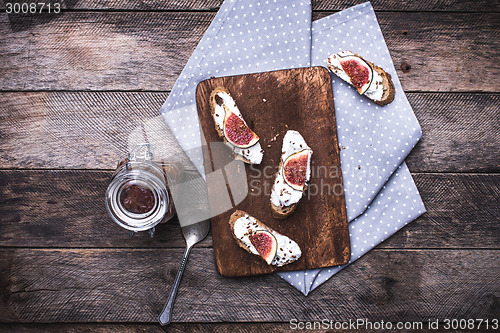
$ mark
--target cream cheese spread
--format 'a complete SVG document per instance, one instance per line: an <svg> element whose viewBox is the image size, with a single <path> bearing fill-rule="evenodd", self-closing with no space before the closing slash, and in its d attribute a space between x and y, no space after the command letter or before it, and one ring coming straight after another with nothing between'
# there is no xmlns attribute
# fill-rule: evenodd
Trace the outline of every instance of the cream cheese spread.
<svg viewBox="0 0 500 333"><path fill-rule="evenodd" d="M271 202L276 206L280 207L289 206L298 202L301 198L304 192L294 189L285 182L283 174L283 165L278 171L276 178L274 182L271 194ZM297 152L302 151L307 149L309 152L306 175L306 184L309 180L311 171L310 170L310 163L312 152L311 148L306 143L304 139L299 132L292 130L288 130L283 139L282 152L282 161L284 161L291 155Z"/></svg>
<svg viewBox="0 0 500 333"><path fill-rule="evenodd" d="M347 51L341 51L340 53L334 54L327 59L327 64L331 66L330 69L338 76L343 80L351 84L352 83L349 77L345 72L342 67L342 66L338 60L339 56L343 57L348 55L355 56L353 52ZM384 92L382 83L383 81L382 77L373 69L373 77L372 81L370 85L364 94L368 97L373 100L380 101L382 98Z"/></svg>
<svg viewBox="0 0 500 333"><path fill-rule="evenodd" d="M245 216L239 218L235 221L233 229L235 235L253 254L258 255L259 254L248 237L254 232L261 230L265 230L273 234L277 241L277 253L271 264L280 267L295 261L300 258L302 253L300 248L296 242L285 236L269 228L262 228L257 222L255 218L246 214Z"/></svg>
<svg viewBox="0 0 500 333"><path fill-rule="evenodd" d="M224 107L228 108L229 110L233 112L246 124L233 98L228 94L224 92L218 92L217 94L223 101L223 105L215 104L215 111L213 115L214 120L219 129L224 133L224 119L226 113ZM230 143L231 142L226 142L226 145L233 150L235 154L242 156L253 164L260 164L262 160L263 156L263 152L261 147L260 142L258 142L252 146L247 148L243 148L237 147Z"/></svg>

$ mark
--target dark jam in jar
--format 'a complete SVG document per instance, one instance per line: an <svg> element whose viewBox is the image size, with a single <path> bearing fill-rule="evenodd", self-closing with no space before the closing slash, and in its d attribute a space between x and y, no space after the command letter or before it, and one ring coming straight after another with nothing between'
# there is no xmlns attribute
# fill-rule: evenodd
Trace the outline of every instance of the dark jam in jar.
<svg viewBox="0 0 500 333"><path fill-rule="evenodd" d="M106 208L114 222L131 231L138 231L149 230L152 236L156 224L166 222L172 218L176 213L167 182L174 182L178 177L178 168L175 164L157 161L153 161L152 147L148 144L141 144L134 147L128 158L120 162L106 191Z"/></svg>
<svg viewBox="0 0 500 333"><path fill-rule="evenodd" d="M135 214L143 214L148 212L152 210L155 203L155 199L152 190L136 185L128 185L122 192L120 196L120 201L123 207L128 211Z"/></svg>

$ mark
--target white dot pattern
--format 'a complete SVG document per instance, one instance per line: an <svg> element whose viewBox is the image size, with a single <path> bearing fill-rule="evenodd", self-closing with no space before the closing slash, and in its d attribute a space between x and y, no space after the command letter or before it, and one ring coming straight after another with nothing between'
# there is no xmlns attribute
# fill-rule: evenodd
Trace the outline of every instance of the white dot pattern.
<svg viewBox="0 0 500 333"><path fill-rule="evenodd" d="M311 7L309 1L268 0L253 1L226 0L223 4L177 80L169 96L160 111L170 129L197 169L204 175L203 156L200 149L201 141L195 99L195 90L198 83L213 76L227 76L257 72L310 66L309 41L311 30ZM186 126L195 120L197 127L187 131Z"/></svg>
<svg viewBox="0 0 500 333"><path fill-rule="evenodd" d="M287 68L293 68L317 65L325 66L325 60L330 54L343 50L350 50L379 65L391 74L397 92L395 101L385 107L380 107L359 94L349 85L332 75L339 142L341 149L341 160L344 182L351 240L352 262L426 211L406 165L402 162L421 136L421 130L401 87L370 2L362 4L313 22L311 31L311 5L309 0L289 0L249 1L226 0L222 6L176 82L170 95L160 111L170 129L195 166L204 175L199 124L195 103L195 89L199 82L212 76L225 76ZM278 273L282 278L306 295L345 266L293 272Z"/></svg>
<svg viewBox="0 0 500 333"><path fill-rule="evenodd" d="M384 186L363 214L352 221L349 225L349 229L351 240L351 259L347 264L340 266L318 269L302 271L301 281L304 281L302 289L297 287L299 277L290 275L290 273L278 273L282 278L291 283L305 295L326 281L336 273L362 256L403 227L425 212L425 208L407 167L404 162Z"/></svg>
<svg viewBox="0 0 500 333"><path fill-rule="evenodd" d="M354 87L332 74L332 79L338 135L347 207L348 219L352 220L364 211L393 173L400 165L421 137L421 129L401 86L374 12L369 3L365 3L316 21L312 25L312 34L313 38L311 56L312 65L325 66L325 61L331 54L344 50L352 51L381 67L391 75L396 90L395 101L385 106L379 106L357 92Z"/></svg>
<svg viewBox="0 0 500 333"><path fill-rule="evenodd" d="M316 21L312 25L312 36L311 57L312 65L325 66L325 59L330 55L339 51L348 50L363 56L383 68L391 74L396 90L396 98L391 104L381 107L357 93L354 88L332 74L332 80L342 168L351 241L351 261L346 265L328 268L303 271L303 288L297 287L297 280L289 278L285 273L277 273L283 278L291 283L305 295L326 281L340 270L360 257L426 211L407 167L403 160L422 136L420 127L404 94L396 73L373 10L370 3L364 3Z"/></svg>

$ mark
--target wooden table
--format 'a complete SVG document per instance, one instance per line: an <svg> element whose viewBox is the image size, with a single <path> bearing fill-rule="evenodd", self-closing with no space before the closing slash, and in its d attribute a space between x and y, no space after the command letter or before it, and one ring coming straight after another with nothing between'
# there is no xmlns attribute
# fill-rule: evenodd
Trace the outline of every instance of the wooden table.
<svg viewBox="0 0 500 333"><path fill-rule="evenodd" d="M104 208L104 193L116 162L126 154L129 134L165 130L157 112L221 3L217 0L189 1L66 1L60 14L6 15L4 3L0 2L0 230L0 331L79 331L162 332L156 322L180 262L184 243L176 222L158 228L153 240L145 232L132 238L109 219ZM399 322L453 319L499 319L500 267L499 199L500 195L499 122L500 5L486 0L412 1L381 0L373 3L401 82L423 130L424 136L407 160L428 212L306 297L275 275L236 279L224 278L216 274L210 236L192 251L168 331L286 331L291 319L348 321L364 317L371 321ZM314 0L314 19L362 2ZM164 141L177 153L174 139L166 134Z"/></svg>

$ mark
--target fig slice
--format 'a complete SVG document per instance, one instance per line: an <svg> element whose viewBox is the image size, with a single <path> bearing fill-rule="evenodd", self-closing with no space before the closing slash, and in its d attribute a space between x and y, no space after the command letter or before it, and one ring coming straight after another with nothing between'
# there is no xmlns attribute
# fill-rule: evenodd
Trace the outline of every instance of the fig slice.
<svg viewBox="0 0 500 333"><path fill-rule="evenodd" d="M259 137L248 127L242 118L235 113L230 110L224 105L225 112L224 125L224 135L228 141L233 145L240 148L248 148L254 145L259 141Z"/></svg>
<svg viewBox="0 0 500 333"><path fill-rule="evenodd" d="M357 89L360 94L364 94L368 89L373 79L373 70L371 66L363 59L357 56L353 55L347 55L343 56L338 53L339 61L344 72L348 75L353 86Z"/></svg>
<svg viewBox="0 0 500 333"><path fill-rule="evenodd" d="M277 252L277 242L276 238L273 234L268 231L264 230L256 230L253 234L249 236L250 241L262 258L266 261L269 266L275 257Z"/></svg>
<svg viewBox="0 0 500 333"><path fill-rule="evenodd" d="M294 189L299 191L303 191L306 181L307 170L309 155L309 150L306 149L295 153L291 155L284 161L283 166L283 176L286 183Z"/></svg>

